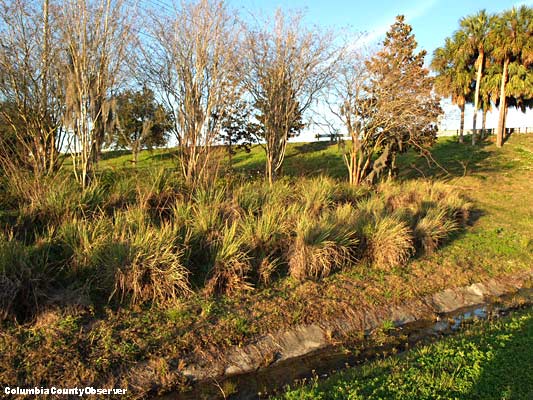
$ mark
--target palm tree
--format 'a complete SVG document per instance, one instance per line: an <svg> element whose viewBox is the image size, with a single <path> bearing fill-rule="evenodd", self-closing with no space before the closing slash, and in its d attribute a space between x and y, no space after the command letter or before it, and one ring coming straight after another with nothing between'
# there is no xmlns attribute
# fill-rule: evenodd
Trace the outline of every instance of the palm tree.
<svg viewBox="0 0 533 400"><path fill-rule="evenodd" d="M471 56L475 57L475 63L474 65L476 70L474 102L473 128L472 135L472 145L475 145L476 137L476 130L477 118L480 102L480 88L485 61L485 53L489 50L490 42L488 38L488 34L492 28L494 17L488 14L485 10L481 10L477 14L466 17L460 20L460 26L466 39L463 43L464 46L462 50L466 53L465 57Z"/></svg>
<svg viewBox="0 0 533 400"><path fill-rule="evenodd" d="M533 64L533 9L526 6L514 8L497 17L489 39L494 45L492 55L496 61L500 63L502 69L500 81L499 110L499 117L497 131L497 147L503 146L505 127L505 122L508 105L508 97L512 98L514 105L520 106L520 100L529 97L531 88L524 84L531 79L531 64ZM510 88L506 86L511 81ZM513 72L510 78L509 71Z"/></svg>
<svg viewBox="0 0 533 400"><path fill-rule="evenodd" d="M488 112L492 111L492 105L498 102L499 96L500 76L501 72L498 64L494 64L492 58L488 57L483 77L482 78L480 88L480 98L481 108L483 112L481 135L481 139L485 139L486 127L486 118Z"/></svg>
<svg viewBox="0 0 533 400"><path fill-rule="evenodd" d="M445 46L435 49L431 66L436 73L435 82L435 89L442 97L451 97L452 103L458 105L461 111L461 115L459 135L459 142L463 143L465 107L468 98L471 92L472 72L467 59L461 49L464 45L465 35L459 31L452 38L446 38Z"/></svg>

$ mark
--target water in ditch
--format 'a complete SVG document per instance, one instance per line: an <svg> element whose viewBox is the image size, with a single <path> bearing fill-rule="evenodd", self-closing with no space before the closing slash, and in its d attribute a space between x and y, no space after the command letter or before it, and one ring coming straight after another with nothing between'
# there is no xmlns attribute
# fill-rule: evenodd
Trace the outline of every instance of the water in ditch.
<svg viewBox="0 0 533 400"><path fill-rule="evenodd" d="M441 315L435 320L420 320L389 331L386 340L377 344L374 334L365 335L365 339L340 346L330 346L298 358L274 364L251 373L235 376L218 381L214 380L195 383L187 392L167 394L159 398L166 400L175 399L183 400L202 399L224 399L247 400L266 399L275 394L279 394L285 386L297 381L314 377L325 378L337 371L362 364L374 359L404 352L418 345L429 343L462 330L477 320L491 320L507 315L520 306L533 304L533 289L523 289L511 296L504 297L492 304L486 304L465 308Z"/></svg>

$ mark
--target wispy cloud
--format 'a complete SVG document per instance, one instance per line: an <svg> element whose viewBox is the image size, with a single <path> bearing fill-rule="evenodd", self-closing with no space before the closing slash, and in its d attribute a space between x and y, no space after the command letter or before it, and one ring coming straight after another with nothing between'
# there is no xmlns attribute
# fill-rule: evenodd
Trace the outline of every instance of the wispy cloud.
<svg viewBox="0 0 533 400"><path fill-rule="evenodd" d="M393 15L389 15L378 23L376 28L369 32L358 42L358 45L363 46L369 45L375 42L383 36L389 29L397 14L401 14L405 15L407 21L409 22L426 15L431 8L439 1L437 0L420 0L413 7L406 10L401 10ZM533 2L533 0L524 2L524 3Z"/></svg>
<svg viewBox="0 0 533 400"><path fill-rule="evenodd" d="M524 5L528 6L533 5L533 0L527 0L525 1L519 1L514 4L514 7L519 7Z"/></svg>

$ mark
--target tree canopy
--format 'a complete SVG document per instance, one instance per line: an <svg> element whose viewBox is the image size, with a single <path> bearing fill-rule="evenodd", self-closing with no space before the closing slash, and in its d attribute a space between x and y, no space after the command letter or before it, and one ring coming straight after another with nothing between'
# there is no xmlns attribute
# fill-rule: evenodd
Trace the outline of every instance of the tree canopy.
<svg viewBox="0 0 533 400"><path fill-rule="evenodd" d="M474 106L473 128L476 129L477 110L483 105L484 121L487 111L494 105L499 107L499 115L497 129L497 145L502 147L505 136L507 108L512 106L524 111L533 106L533 8L523 5L492 16L483 10L460 20L460 27L451 37L446 39L444 46L435 50L432 67L436 73L437 89L442 95L451 97L453 102L462 109L461 128L461 137L464 123L464 101L471 101ZM476 134L474 130L471 143L475 144Z"/></svg>
<svg viewBox="0 0 533 400"><path fill-rule="evenodd" d="M150 148L165 145L168 139L168 133L172 126L171 117L164 107L156 102L154 92L145 86L139 91L127 90L121 93L114 98L114 107L116 122L115 127L108 141L118 147L127 148L131 149L133 157L133 161L137 163L137 158L139 151L143 148Z"/></svg>

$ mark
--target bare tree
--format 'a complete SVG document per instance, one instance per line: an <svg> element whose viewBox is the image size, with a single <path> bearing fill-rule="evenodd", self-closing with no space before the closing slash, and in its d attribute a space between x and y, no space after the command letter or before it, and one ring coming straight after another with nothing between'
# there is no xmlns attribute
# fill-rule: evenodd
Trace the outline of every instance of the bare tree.
<svg viewBox="0 0 533 400"><path fill-rule="evenodd" d="M386 171L393 175L396 169L396 155L412 148L427 156L426 148L434 142L435 138L437 117L441 114L438 98L433 94L433 81L428 75L428 71L423 67L425 52L415 54L416 44L410 26L404 23L403 17L399 16L388 33L381 50L369 59L355 53L343 67L338 77L334 93L338 106L331 109L343 122L351 138L351 146L345 158L351 184L358 184L365 182L371 183Z"/></svg>
<svg viewBox="0 0 533 400"><path fill-rule="evenodd" d="M128 50L133 37L132 26L132 16L127 12L125 3L121 0L69 0L64 2L60 16L61 38L66 49L65 62L66 93L65 97L66 111L63 123L73 134L71 153L76 178L85 188L89 182L105 136L105 131L111 128L112 120L112 91L118 87L125 62L130 60L131 54Z"/></svg>
<svg viewBox="0 0 533 400"><path fill-rule="evenodd" d="M59 169L61 160L59 153L65 137L61 122L64 97L62 79L58 64L49 62L57 58L60 51L56 30L51 29L56 23L48 1L38 2L18 0L0 0L0 98L2 105L0 112L3 121L9 126L10 140L0 137L2 163L5 168L9 165L13 168L29 168L37 176L53 173Z"/></svg>
<svg viewBox="0 0 533 400"><path fill-rule="evenodd" d="M239 65L237 54L239 32L236 19L228 10L223 0L198 0L174 5L175 13L172 17L156 15L151 19L150 38L147 42L147 61L150 80L173 115L173 130L180 148L179 163L187 184L194 185L208 177L212 148L221 130L222 119L216 116L223 115L239 96L238 81L235 76Z"/></svg>
<svg viewBox="0 0 533 400"><path fill-rule="evenodd" d="M278 9L273 21L268 21L263 27L248 30L245 42L243 82L246 89L253 99L261 114L262 131L266 156L266 174L268 181L272 183L281 167L285 156L287 142L291 133L299 123L301 117L310 107L321 91L328 83L336 66L337 52L333 46L333 37L331 33L322 33L317 29L311 30L303 26L301 14L293 14L286 16Z"/></svg>

